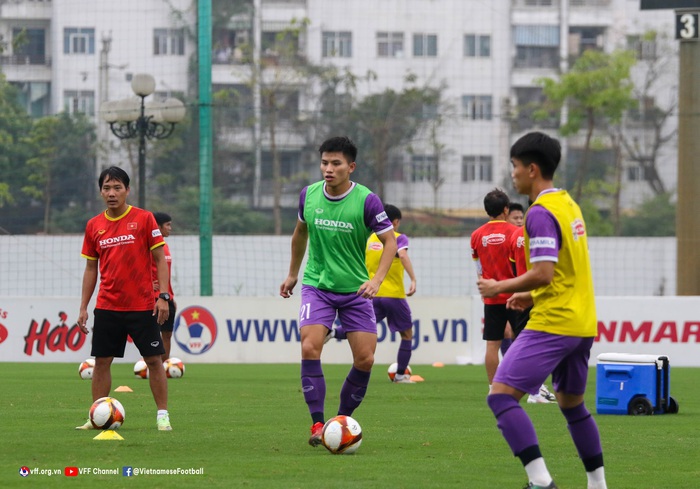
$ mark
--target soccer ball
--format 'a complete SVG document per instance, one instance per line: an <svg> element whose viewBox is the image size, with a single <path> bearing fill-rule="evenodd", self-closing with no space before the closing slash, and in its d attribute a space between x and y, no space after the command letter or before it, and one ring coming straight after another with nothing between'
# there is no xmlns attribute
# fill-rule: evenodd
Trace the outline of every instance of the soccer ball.
<svg viewBox="0 0 700 489"><path fill-rule="evenodd" d="M393 382L397 371L398 365L397 363L393 363L389 366L387 374L388 373L389 380ZM405 374L412 375L412 371L410 367L411 366L407 366L405 372Z"/></svg>
<svg viewBox="0 0 700 489"><path fill-rule="evenodd" d="M111 430L119 429L125 420L125 411L121 403L113 397L102 397L94 402L91 407L89 413L89 417L92 424L96 429Z"/></svg>
<svg viewBox="0 0 700 489"><path fill-rule="evenodd" d="M184 375L185 371L185 366L181 359L174 357L167 359L163 364L167 378L180 378Z"/></svg>
<svg viewBox="0 0 700 489"><path fill-rule="evenodd" d="M146 363L143 359L141 359L134 364L134 372L135 376L145 379L149 378L149 374L148 367Z"/></svg>
<svg viewBox="0 0 700 489"><path fill-rule="evenodd" d="M350 416L339 415L328 420L323 427L321 442L332 454L352 454L360 447L362 440L362 431L358 422Z"/></svg>
<svg viewBox="0 0 700 489"><path fill-rule="evenodd" d="M90 358L83 361L79 366L79 374L82 379L87 380L92 379L95 362L93 358Z"/></svg>

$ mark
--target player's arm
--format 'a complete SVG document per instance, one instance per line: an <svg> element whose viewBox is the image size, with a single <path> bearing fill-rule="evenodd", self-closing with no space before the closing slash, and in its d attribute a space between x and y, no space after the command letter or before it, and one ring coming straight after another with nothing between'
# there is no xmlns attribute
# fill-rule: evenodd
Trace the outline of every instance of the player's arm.
<svg viewBox="0 0 700 489"><path fill-rule="evenodd" d="M416 279L411 260L410 259L406 248L402 248L398 253L399 258L406 272L409 276L411 282L409 288L409 289L406 293L407 296L411 296L415 293L416 289Z"/></svg>
<svg viewBox="0 0 700 489"><path fill-rule="evenodd" d="M379 288L390 268L393 260L397 252L397 245L395 236L392 228L388 228L387 232L377 234L377 237L383 245L383 249L376 272L373 277L362 285L358 291L358 295L361 295L365 298L372 298L376 296Z"/></svg>
<svg viewBox="0 0 700 489"><path fill-rule="evenodd" d="M88 313L87 308L95 289L98 275L98 259L87 259L82 281L81 300L77 323L80 329L84 334L88 333L87 323L88 317Z"/></svg>
<svg viewBox="0 0 700 489"><path fill-rule="evenodd" d="M524 274L514 278L498 281L491 279L478 279L477 284L480 294L484 297L493 297L499 294L521 292L527 292L550 284L554 276L555 261L538 261L531 264L533 267Z"/></svg>
<svg viewBox="0 0 700 489"><path fill-rule="evenodd" d="M300 269L306 250L308 239L308 227L306 223L298 219L296 226L292 236L291 245L291 256L288 276L280 287L280 295L285 298L289 298L292 294L293 289L297 283Z"/></svg>
<svg viewBox="0 0 700 489"><path fill-rule="evenodd" d="M169 291L169 272L163 246L158 246L151 251L154 262L156 266L159 286L160 291L165 292ZM163 324L168 319L169 313L169 306L168 301L158 298L154 305L153 315L157 317L158 324Z"/></svg>

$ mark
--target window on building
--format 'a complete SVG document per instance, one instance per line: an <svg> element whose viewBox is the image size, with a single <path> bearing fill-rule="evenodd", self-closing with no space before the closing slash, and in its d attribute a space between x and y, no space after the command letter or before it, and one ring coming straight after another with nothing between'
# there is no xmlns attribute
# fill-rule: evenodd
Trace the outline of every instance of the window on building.
<svg viewBox="0 0 700 489"><path fill-rule="evenodd" d="M604 38L605 30L601 27L586 27L577 26L569 28L569 56L578 57L585 51L590 49L602 51L604 43Z"/></svg>
<svg viewBox="0 0 700 489"><path fill-rule="evenodd" d="M377 57L390 57L399 58L404 56L404 34L401 32L378 32L376 37L377 41Z"/></svg>
<svg viewBox="0 0 700 489"><path fill-rule="evenodd" d="M462 100L463 114L465 118L472 120L492 120L492 96L488 95L463 95Z"/></svg>
<svg viewBox="0 0 700 489"><path fill-rule="evenodd" d="M491 156L485 155L470 155L462 157L462 182L474 182L472 181L488 182L492 182L492 169L493 165Z"/></svg>
<svg viewBox="0 0 700 489"><path fill-rule="evenodd" d="M556 68L559 64L559 53L560 37L559 26L541 25L514 26L514 41L516 48L516 53L514 64L515 68Z"/></svg>
<svg viewBox="0 0 700 489"><path fill-rule="evenodd" d="M80 28L66 27L64 30L64 54L94 54L95 50L95 28Z"/></svg>
<svg viewBox="0 0 700 489"><path fill-rule="evenodd" d="M466 34L464 37L464 46L463 48L465 57L490 57L491 51L491 36L489 35Z"/></svg>
<svg viewBox="0 0 700 489"><path fill-rule="evenodd" d="M438 177L437 160L435 156L429 155L413 155L411 162L411 182L435 182Z"/></svg>
<svg viewBox="0 0 700 489"><path fill-rule="evenodd" d="M437 57L437 41L438 43L437 35L431 34L413 34L413 55L416 57Z"/></svg>
<svg viewBox="0 0 700 489"><path fill-rule="evenodd" d="M72 114L81 113L90 116L94 116L95 113L94 108L94 91L64 91L64 108L66 112Z"/></svg>
<svg viewBox="0 0 700 489"><path fill-rule="evenodd" d="M650 167L651 161L636 161L631 163L627 168L627 180L631 182L643 182L649 180L648 175L648 168Z"/></svg>
<svg viewBox="0 0 700 489"><path fill-rule="evenodd" d="M638 60L653 60L657 59L657 44L655 39L646 39L641 36L636 35L634 36L627 36L627 41L628 49L634 51Z"/></svg>
<svg viewBox="0 0 700 489"><path fill-rule="evenodd" d="M184 29L180 28L178 29L154 29L154 55L185 55L185 36Z"/></svg>
<svg viewBox="0 0 700 489"><path fill-rule="evenodd" d="M42 117L50 114L50 83L46 82L10 82L17 89L19 102L25 109L30 116L36 118Z"/></svg>
<svg viewBox="0 0 700 489"><path fill-rule="evenodd" d="M553 1L555 0L524 0L524 5L528 7L545 6L553 6Z"/></svg>
<svg viewBox="0 0 700 489"><path fill-rule="evenodd" d="M278 154L280 162L280 177L288 179L298 177L302 169L300 164L301 160L301 153L297 151L279 151ZM262 161L261 170L263 175L270 179L272 178L273 170L273 154L269 151L262 151L261 157Z"/></svg>
<svg viewBox="0 0 700 489"><path fill-rule="evenodd" d="M348 31L333 32L331 31L324 31L322 35L322 57L335 57L348 58L352 57L352 33Z"/></svg>
<svg viewBox="0 0 700 489"><path fill-rule="evenodd" d="M19 63L42 64L46 64L45 29L19 28L13 28L13 46L14 54ZM21 39L21 43L16 42Z"/></svg>

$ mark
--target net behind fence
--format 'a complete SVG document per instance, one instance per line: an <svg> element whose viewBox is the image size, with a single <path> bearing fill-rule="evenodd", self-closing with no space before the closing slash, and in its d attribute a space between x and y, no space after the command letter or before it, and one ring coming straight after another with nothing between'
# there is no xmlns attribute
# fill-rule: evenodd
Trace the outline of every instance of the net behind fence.
<svg viewBox="0 0 700 489"><path fill-rule="evenodd" d="M85 260L80 257L82 236L0 236L0 268L2 275L0 282L0 296L79 296ZM676 244L674 238L590 238L590 248L596 294L602 296L635 296L674 295L676 286ZM215 236L213 243L213 295L277 297L280 285L287 275L290 255L290 236ZM468 238L415 238L410 241L409 252L417 278L417 296L457 296L477 294L475 269L470 256ZM172 236L168 240L173 257L173 286L176 295L200 295L199 240L197 236Z"/></svg>

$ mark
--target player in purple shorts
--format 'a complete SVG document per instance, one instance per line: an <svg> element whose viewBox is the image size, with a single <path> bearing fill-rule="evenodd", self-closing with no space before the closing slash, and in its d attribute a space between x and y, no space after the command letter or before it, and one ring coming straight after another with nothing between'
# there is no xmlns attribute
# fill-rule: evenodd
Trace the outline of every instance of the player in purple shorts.
<svg viewBox="0 0 700 489"><path fill-rule="evenodd" d="M531 488L556 488L542 455L537 435L530 419L519 403L525 393L535 394L550 373L557 401L586 472L588 489L607 489L600 437L596 422L584 404L590 350L597 332L597 318L585 223L580 209L565 190L554 188L553 177L561 157L561 148L558 141L542 133L532 132L522 137L511 147L512 179L517 192L528 196L532 203L525 217L525 254L527 271L523 274L506 280L480 279L477 284L482 297L491 297L503 293L514 293L507 301L507 307L520 310L532 307L527 325L505 355L496 372L492 389L487 401L497 420L497 425L514 454L524 466Z"/></svg>
<svg viewBox="0 0 700 489"><path fill-rule="evenodd" d="M390 267L397 248L392 225L387 217L380 199L367 188L351 181L350 177L356 166L357 147L347 137L334 137L325 141L319 148L323 180L304 188L300 194L298 220L292 238L289 274L280 287L280 296L289 298L298 281L298 276L308 243L308 257L302 281L300 316L301 354L301 381L303 393L312 419L310 445L315 446L321 443L321 434L325 420L324 411L326 387L320 359L325 340L337 315L347 331L347 337L353 356L353 364L341 389L338 414L351 415L364 399L370 377L377 341L376 322L371 300L376 294ZM365 246L368 238L373 232L377 234L384 248L377 273L370 279L365 264Z"/></svg>

